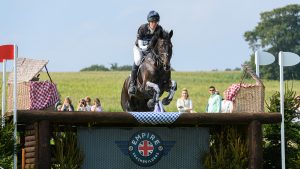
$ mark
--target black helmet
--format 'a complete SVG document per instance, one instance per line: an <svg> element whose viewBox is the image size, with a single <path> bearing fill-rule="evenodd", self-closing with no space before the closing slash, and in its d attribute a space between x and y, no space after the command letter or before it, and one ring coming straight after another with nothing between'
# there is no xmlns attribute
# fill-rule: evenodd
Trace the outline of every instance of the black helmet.
<svg viewBox="0 0 300 169"><path fill-rule="evenodd" d="M159 14L157 13L159 12L154 11L150 11L147 17L148 22L154 21L159 22L160 18Z"/></svg>

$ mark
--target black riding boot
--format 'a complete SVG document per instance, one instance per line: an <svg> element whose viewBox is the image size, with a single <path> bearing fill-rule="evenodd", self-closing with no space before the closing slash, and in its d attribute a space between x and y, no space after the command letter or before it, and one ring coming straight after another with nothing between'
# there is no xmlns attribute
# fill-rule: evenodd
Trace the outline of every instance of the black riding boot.
<svg viewBox="0 0 300 169"><path fill-rule="evenodd" d="M132 67L132 70L130 80L129 88L128 90L129 94L134 95L136 94L136 89L137 91L136 87L137 89L136 84L137 74L138 70L138 66L134 63Z"/></svg>

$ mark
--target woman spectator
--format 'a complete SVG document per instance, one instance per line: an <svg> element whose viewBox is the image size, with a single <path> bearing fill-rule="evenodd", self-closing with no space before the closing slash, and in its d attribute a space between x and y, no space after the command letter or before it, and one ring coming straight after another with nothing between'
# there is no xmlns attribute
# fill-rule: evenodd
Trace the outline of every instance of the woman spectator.
<svg viewBox="0 0 300 169"><path fill-rule="evenodd" d="M185 88L183 88L181 94L181 99L180 97L177 101L177 108L179 112L186 113L191 113L193 112L193 108L192 101L189 97L188 90Z"/></svg>
<svg viewBox="0 0 300 169"><path fill-rule="evenodd" d="M73 107L72 102L70 98L68 97L66 97L62 106L58 111L74 111L74 105Z"/></svg>
<svg viewBox="0 0 300 169"><path fill-rule="evenodd" d="M86 111L86 103L85 99L81 99L79 102L78 106L77 111Z"/></svg>
<svg viewBox="0 0 300 169"><path fill-rule="evenodd" d="M101 103L99 98L95 98L97 99L94 99L94 104L91 108L91 111L99 112L103 112L102 111Z"/></svg>

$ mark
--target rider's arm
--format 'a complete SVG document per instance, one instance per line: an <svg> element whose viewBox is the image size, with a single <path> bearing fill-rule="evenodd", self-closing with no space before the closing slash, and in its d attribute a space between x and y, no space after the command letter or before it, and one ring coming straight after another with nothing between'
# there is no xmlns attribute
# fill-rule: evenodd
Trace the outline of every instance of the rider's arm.
<svg viewBox="0 0 300 169"><path fill-rule="evenodd" d="M142 51L146 51L148 47L148 45L144 45L144 44L143 40L138 40L138 46Z"/></svg>

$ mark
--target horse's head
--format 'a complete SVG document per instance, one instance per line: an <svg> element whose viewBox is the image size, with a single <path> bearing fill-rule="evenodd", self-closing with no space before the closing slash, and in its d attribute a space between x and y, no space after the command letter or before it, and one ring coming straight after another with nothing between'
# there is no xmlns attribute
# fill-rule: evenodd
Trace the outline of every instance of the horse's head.
<svg viewBox="0 0 300 169"><path fill-rule="evenodd" d="M165 71L170 70L170 62L172 55L172 44L171 39L173 35L173 30L169 31L171 32L164 32L166 31L161 32L157 40L157 42L154 48L155 52L160 56L160 59L163 65L163 68Z"/></svg>

